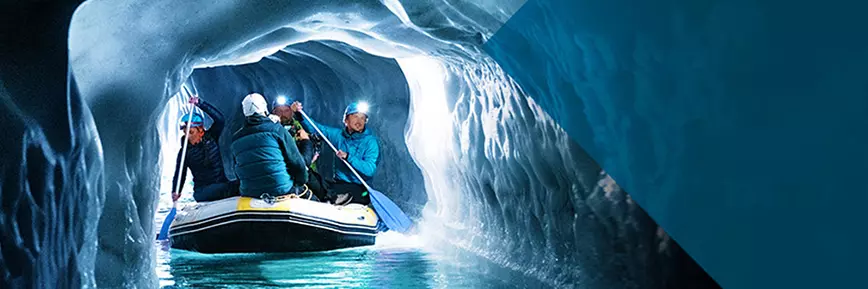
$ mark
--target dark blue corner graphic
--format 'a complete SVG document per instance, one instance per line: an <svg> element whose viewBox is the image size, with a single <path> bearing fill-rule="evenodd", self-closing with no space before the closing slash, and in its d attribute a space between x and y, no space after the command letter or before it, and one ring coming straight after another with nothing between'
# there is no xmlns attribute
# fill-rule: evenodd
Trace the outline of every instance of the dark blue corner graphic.
<svg viewBox="0 0 868 289"><path fill-rule="evenodd" d="M868 2L823 1L818 3L771 1L682 0L664 1L617 0L606 1L530 0L485 45L486 51L571 135L723 288L868 288L868 248L868 120L868 16Z"/></svg>

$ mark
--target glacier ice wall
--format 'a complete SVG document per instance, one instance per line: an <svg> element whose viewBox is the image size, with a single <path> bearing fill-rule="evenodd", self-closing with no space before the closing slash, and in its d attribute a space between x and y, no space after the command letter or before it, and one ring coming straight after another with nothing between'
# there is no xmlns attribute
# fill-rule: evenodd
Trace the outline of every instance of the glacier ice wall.
<svg viewBox="0 0 868 289"><path fill-rule="evenodd" d="M62 208L81 208L88 214L70 217L74 232L82 232L81 250L50 252L53 258L78 258L78 279L52 279L53 272L28 272L18 275L70 284L96 282L102 287L153 287L156 283L153 270L153 215L158 195L160 169L159 117L166 103L196 68L253 63L291 44L329 39L343 42L377 56L394 58L403 71L409 89L410 107L404 145L391 136L395 148L406 146L423 174L429 204L421 216L423 235L448 241L514 269L530 274L557 286L584 285L588 287L666 287L695 275L701 282L709 280L603 172L479 48L524 1L455 1L448 3L429 1L334 1L312 5L286 1L265 1L254 7L245 1L88 1L75 12L69 33L69 59L84 102L79 114L70 113L71 131L83 133L78 151L61 146L46 155L61 156L68 154L87 161L75 179L97 188L90 191L77 188L83 201ZM99 253L93 253L94 214L100 214L103 179L106 201L99 220ZM12 91L18 102L31 101L30 108L39 107L25 93ZM48 143L65 135L59 131L48 131ZM47 121L29 128L58 129ZM430 118L447 120L441 127L423 120ZM4 240L3 255L27 251L8 249ZM55 240L70 247L72 237ZM390 127L383 133L393 135L402 132ZM35 110L25 115L45 115L45 111ZM82 157L81 151L94 152L93 157ZM16 78L3 75L3 82ZM388 97L373 102L387 103ZM98 165L104 160L105 172Z"/></svg>
<svg viewBox="0 0 868 289"><path fill-rule="evenodd" d="M97 232L96 223L103 203L102 188L103 168L102 151L90 112L78 93L78 88L67 68L66 37L72 13L79 1L57 1L49 3L30 3L0 4L0 126L4 135L0 145L0 157L4 161L0 173L0 203L0 288L44 288L91 287L95 285L93 277Z"/></svg>
<svg viewBox="0 0 868 289"><path fill-rule="evenodd" d="M495 261L505 266L538 278L555 287L620 288L708 288L716 285L582 149L489 58L481 56L470 61L405 63L422 71L440 71L445 75L442 101L414 99L414 112L427 112L434 106L452 120L452 127L436 128L416 118L411 129L419 128L422 132L409 134L408 140L429 181L429 192L433 197L423 220L427 237L442 239ZM427 94L435 84L426 84L424 77L413 77L409 72L411 87L418 84L414 93ZM448 137L439 143L425 136L432 130ZM439 73L421 72L422 76L434 75Z"/></svg>
<svg viewBox="0 0 868 289"><path fill-rule="evenodd" d="M860 223L868 217L863 207L868 198L868 183L861 181L868 170L868 89L863 71L868 62L868 44L864 36L866 3L855 1L592 1L530 1L486 43L486 49L591 156L602 164L612 176L726 288L868 287L859 273L866 267L856 260L868 259L868 251L858 244L868 243L868 233Z"/></svg>

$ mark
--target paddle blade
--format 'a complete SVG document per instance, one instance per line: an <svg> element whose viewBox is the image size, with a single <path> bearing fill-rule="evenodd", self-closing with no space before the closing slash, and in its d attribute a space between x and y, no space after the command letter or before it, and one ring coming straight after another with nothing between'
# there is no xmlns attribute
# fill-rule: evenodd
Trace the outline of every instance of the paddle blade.
<svg viewBox="0 0 868 289"><path fill-rule="evenodd" d="M162 225L159 235L157 236L157 240L164 240L168 239L168 234L170 227L171 223L172 223L176 213L176 209L177 208L173 207L167 216Z"/></svg>
<svg viewBox="0 0 868 289"><path fill-rule="evenodd" d="M412 222L397 205L393 203L390 199L380 192L373 189L369 189L370 198L375 211L380 219L389 229L402 233L407 233L412 225Z"/></svg>

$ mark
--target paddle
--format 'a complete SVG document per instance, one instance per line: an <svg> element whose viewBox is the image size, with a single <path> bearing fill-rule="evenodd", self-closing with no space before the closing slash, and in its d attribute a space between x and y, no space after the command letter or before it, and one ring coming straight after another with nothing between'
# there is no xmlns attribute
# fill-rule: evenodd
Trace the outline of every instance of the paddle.
<svg viewBox="0 0 868 289"><path fill-rule="evenodd" d="M351 171L368 191L373 206L375 211L386 227L392 230L402 233L408 232L412 224L412 222L397 205L386 196L380 192L370 187L358 173L346 160L339 158ZM337 149L326 137L309 116L301 110L297 111L305 118L331 148L337 153Z"/></svg>
<svg viewBox="0 0 868 289"><path fill-rule="evenodd" d="M170 211L163 223L160 231L157 237L157 240L165 240L168 238L168 234L170 227L171 224L175 216L176 212L176 208L173 204L173 208Z"/></svg>
<svg viewBox="0 0 868 289"><path fill-rule="evenodd" d="M166 217L161 227L161 229L157 237L157 240L164 240L168 239L168 232L176 214L177 202L173 200L173 207L169 213ZM181 179L181 174L185 173L185 166L183 165L185 160L186 149L188 141L185 139L182 146L182 150L180 162L180 167L177 178L177 182L173 188L176 189L172 192L179 190ZM190 125L192 121L192 115L195 110L195 107L192 107L189 112L186 126L186 130L185 135L189 136L190 129Z"/></svg>

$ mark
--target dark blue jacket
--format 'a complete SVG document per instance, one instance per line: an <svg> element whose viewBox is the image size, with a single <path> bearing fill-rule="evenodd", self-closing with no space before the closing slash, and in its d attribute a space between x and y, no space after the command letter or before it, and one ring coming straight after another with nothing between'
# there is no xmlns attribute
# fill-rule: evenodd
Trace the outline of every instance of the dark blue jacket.
<svg viewBox="0 0 868 289"><path fill-rule="evenodd" d="M316 125L322 132L327 139L338 149L348 153L347 161L367 182L371 180L376 172L379 150L377 138L371 132L367 127L363 132L349 134L346 129L341 129L322 125L316 122L312 123L305 120L302 123L303 128L314 135L316 132L312 125ZM334 175L334 179L346 182L360 184L361 183L343 162L335 164Z"/></svg>
<svg viewBox="0 0 868 289"><path fill-rule="evenodd" d="M189 169L193 177L194 187L194 191L216 183L228 182L224 172L223 162L218 142L219 137L224 127L224 116L217 108L206 102L200 99L199 107L212 118L213 122L212 126L206 131L201 141L195 145L187 144L187 150L184 162L183 172L180 185L176 191L181 191L184 185L186 178L186 169ZM175 172L172 184L174 187L178 182L178 173L181 168L180 163L182 150L179 150L176 161ZM186 138L182 137L182 148Z"/></svg>
<svg viewBox="0 0 868 289"><path fill-rule="evenodd" d="M259 114L246 118L245 124L239 131L234 134L231 148L235 163L235 171L240 181L240 187L241 195L257 198L266 193L272 196L286 195L294 185L299 186L304 184L307 180L307 168L292 136L279 124L273 122L268 118Z"/></svg>

